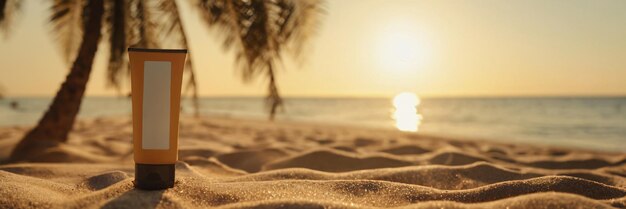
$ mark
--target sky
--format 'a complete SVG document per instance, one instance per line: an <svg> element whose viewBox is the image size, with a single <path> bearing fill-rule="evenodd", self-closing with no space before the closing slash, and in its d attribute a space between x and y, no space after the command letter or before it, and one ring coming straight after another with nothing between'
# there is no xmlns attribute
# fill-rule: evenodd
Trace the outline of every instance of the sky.
<svg viewBox="0 0 626 209"><path fill-rule="evenodd" d="M413 92L423 97L486 96L593 96L626 95L626 1L620 0L591 1L587 0L526 0L512 1L492 0L470 1L444 0L430 1L412 0L328 0L325 5L327 12L303 59L286 61L277 76L280 91L284 96L301 97L389 97L401 92ZM69 69L69 64L64 62L47 21L50 15L46 2L26 1L8 37L0 37L0 82L9 96L52 96L58 89ZM200 95L205 96L264 96L267 80L259 79L245 84L235 69L233 52L223 52L217 31L206 28L186 1L179 1L197 69ZM87 95L94 96L117 95L116 90L107 87L105 80L106 49L101 46L87 89Z"/></svg>

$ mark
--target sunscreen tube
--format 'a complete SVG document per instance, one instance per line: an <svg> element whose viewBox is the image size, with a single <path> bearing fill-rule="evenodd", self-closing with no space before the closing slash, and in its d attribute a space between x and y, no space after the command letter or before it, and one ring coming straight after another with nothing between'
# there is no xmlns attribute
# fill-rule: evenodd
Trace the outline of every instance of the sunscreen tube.
<svg viewBox="0 0 626 209"><path fill-rule="evenodd" d="M148 190L164 189L173 187L175 179L175 166L178 156L178 137L180 102L182 78L187 50L177 50L128 48L131 73L131 84L133 127L133 137L135 168L135 187Z"/></svg>

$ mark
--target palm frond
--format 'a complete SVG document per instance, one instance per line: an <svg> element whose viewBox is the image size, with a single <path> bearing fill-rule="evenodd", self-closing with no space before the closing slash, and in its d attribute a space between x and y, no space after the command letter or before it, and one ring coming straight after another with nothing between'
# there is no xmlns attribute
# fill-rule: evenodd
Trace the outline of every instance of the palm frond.
<svg viewBox="0 0 626 209"><path fill-rule="evenodd" d="M128 27L132 30L129 33L135 34L131 43L131 46L135 47L148 48L159 48L159 43L157 35L157 28L158 26L155 20L155 16L153 13L155 7L155 1L141 0L129 0L130 17L131 23Z"/></svg>
<svg viewBox="0 0 626 209"><path fill-rule="evenodd" d="M7 37L12 23L13 23L16 14L20 11L22 2L19 0L0 0L0 33L2 33Z"/></svg>
<svg viewBox="0 0 626 209"><path fill-rule="evenodd" d="M245 27L240 27L239 8L244 3L240 1L220 0L198 0L195 5L201 16L203 21L210 27L216 29L223 40L222 42L222 46L225 51L234 50L236 55L237 64L239 64L240 69L244 68L249 63L243 63L247 48L243 46L242 34L246 31ZM244 76L244 81L248 81L250 76Z"/></svg>
<svg viewBox="0 0 626 209"><path fill-rule="evenodd" d="M128 69L128 62L125 50L129 47L154 48L160 48L160 43L158 32L157 16L154 11L158 9L154 1L144 0L109 0L107 26L108 27L110 52L109 61L107 69L107 84L120 92L122 81L129 77L130 73Z"/></svg>
<svg viewBox="0 0 626 209"><path fill-rule="evenodd" d="M51 8L52 14L50 21L53 25L53 30L56 34L62 49L64 59L68 64L73 60L76 54L82 40L83 27L86 17L83 18L85 6L85 0L55 0Z"/></svg>
<svg viewBox="0 0 626 209"><path fill-rule="evenodd" d="M280 8L278 13L280 16L275 20L278 31L277 36L280 43L276 45L289 45L292 53L298 58L304 50L305 51L308 42L311 37L316 34L321 24L321 14L325 14L324 2L320 0L307 0L303 1L281 0L275 4Z"/></svg>
<svg viewBox="0 0 626 209"><path fill-rule="evenodd" d="M283 102L278 90L276 78L277 74L277 65L281 63L283 54L286 48L292 48L293 53L298 56L309 37L313 34L319 23L318 16L324 13L321 0L197 0L196 5L205 23L210 27L218 29L222 37L224 50L234 50L237 62L244 82L249 81L258 76L265 76L268 80L268 93L266 97L267 106L272 120L278 108L282 106Z"/></svg>
<svg viewBox="0 0 626 209"><path fill-rule="evenodd" d="M9 0L0 0L0 21L4 21L5 19L5 15L6 13L5 9L7 9L7 1Z"/></svg>
<svg viewBox="0 0 626 209"><path fill-rule="evenodd" d="M126 32L127 28L126 19L126 4L124 0L109 1L107 10L108 12L106 23L108 29L109 39L109 57L107 69L107 84L115 88L118 92L121 91L121 86L120 81L124 71L128 68L128 61L125 55L127 47L128 49Z"/></svg>

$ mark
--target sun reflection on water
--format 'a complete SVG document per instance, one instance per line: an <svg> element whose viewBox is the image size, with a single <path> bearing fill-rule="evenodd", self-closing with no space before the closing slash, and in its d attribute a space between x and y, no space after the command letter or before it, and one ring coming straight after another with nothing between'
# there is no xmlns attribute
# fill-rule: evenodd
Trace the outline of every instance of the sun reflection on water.
<svg viewBox="0 0 626 209"><path fill-rule="evenodd" d="M393 98L393 102L394 108L393 113L391 117L395 120L395 124L396 128L402 131L417 132L422 119L422 115L418 114L417 108L420 104L420 100L414 93L406 92L398 94Z"/></svg>

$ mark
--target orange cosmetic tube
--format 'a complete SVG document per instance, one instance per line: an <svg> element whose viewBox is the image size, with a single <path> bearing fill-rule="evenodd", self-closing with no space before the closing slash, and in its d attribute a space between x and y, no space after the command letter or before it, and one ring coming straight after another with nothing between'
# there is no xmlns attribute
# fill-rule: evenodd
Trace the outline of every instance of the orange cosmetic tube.
<svg viewBox="0 0 626 209"><path fill-rule="evenodd" d="M169 49L154 49L128 48L131 73L131 84L133 127L133 137L135 168L135 187L147 190L154 190L170 188L174 186L175 176L175 166L178 156L178 137L180 102L182 78L187 50Z"/></svg>

